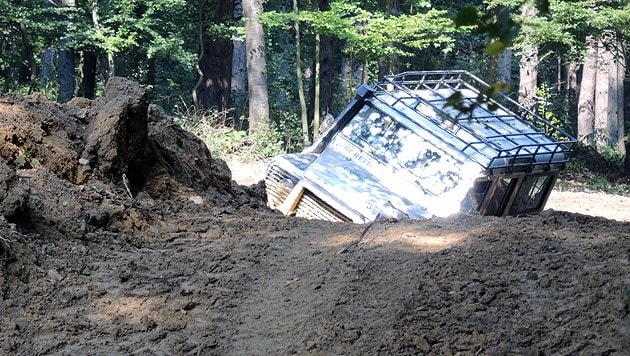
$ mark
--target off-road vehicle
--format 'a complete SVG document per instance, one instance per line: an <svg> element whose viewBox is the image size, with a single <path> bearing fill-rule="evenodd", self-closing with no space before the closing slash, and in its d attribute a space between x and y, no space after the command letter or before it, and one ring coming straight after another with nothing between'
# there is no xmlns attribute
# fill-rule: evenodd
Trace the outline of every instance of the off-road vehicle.
<svg viewBox="0 0 630 356"><path fill-rule="evenodd" d="M575 141L569 134L520 105L502 92L488 98L489 85L466 71L432 71L428 72L407 72L390 76L373 87L363 85L356 90L356 96L312 145L300 153L277 156L268 166L265 179L268 205L288 215L335 221L370 222L378 217L417 218L449 215L461 210L477 211L482 214L499 216L535 213L542 211L558 175L570 159Z"/></svg>

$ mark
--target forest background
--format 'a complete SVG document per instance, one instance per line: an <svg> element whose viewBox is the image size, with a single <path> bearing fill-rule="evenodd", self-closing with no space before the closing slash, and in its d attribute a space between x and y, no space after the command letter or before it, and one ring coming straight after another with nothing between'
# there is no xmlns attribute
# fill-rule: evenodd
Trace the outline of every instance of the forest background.
<svg viewBox="0 0 630 356"><path fill-rule="evenodd" d="M627 51L630 35L630 2L626 0L492 0L484 1L402 0L360 1L337 0L82 0L0 0L0 90L4 93L30 94L37 91L63 104L75 97L93 98L100 95L109 76L122 76L135 80L148 88L151 102L205 140L213 154L265 158L283 152L297 151L314 142L324 119L338 115L361 83L373 84L387 75L409 70L467 70L502 90L507 90L525 106L575 136L584 147L591 147L630 175L630 160L623 161L630 146L630 83Z"/></svg>

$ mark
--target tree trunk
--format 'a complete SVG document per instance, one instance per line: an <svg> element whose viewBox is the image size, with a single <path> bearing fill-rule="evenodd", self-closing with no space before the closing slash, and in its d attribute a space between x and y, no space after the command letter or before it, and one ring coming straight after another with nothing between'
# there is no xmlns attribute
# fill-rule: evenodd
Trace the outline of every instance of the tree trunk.
<svg viewBox="0 0 630 356"><path fill-rule="evenodd" d="M268 88L266 71L265 37L262 24L259 20L259 14L263 12L262 0L243 0L243 13L245 21L246 44L247 58L248 88L249 104L249 134L263 130L269 125L269 107Z"/></svg>
<svg viewBox="0 0 630 356"><path fill-rule="evenodd" d="M231 84L232 90L239 92L247 92L247 86L246 49L245 42L240 40L234 40L233 43L232 66L232 75ZM236 21L242 25L243 9L241 0L235 0L234 17Z"/></svg>
<svg viewBox="0 0 630 356"><path fill-rule="evenodd" d="M247 86L246 47L244 41L233 41L232 77L231 82L232 89L236 91L241 91L246 92Z"/></svg>
<svg viewBox="0 0 630 356"><path fill-rule="evenodd" d="M296 56L296 72L298 95L300 105L303 140L304 145L307 146L310 144L310 140L307 109L306 104L303 83L303 78L301 64L300 31L299 22L294 21ZM293 0L293 11L296 16L298 15L298 9L297 0Z"/></svg>
<svg viewBox="0 0 630 356"><path fill-rule="evenodd" d="M506 49L498 55L497 64L497 81L511 86L512 78L512 63L513 53L511 49Z"/></svg>
<svg viewBox="0 0 630 356"><path fill-rule="evenodd" d="M335 67L335 55L334 48L336 47L334 38L330 36L321 36L320 43L320 73L319 77L320 85L319 105L321 114L329 114L333 107L333 98ZM330 10L329 0L319 0L319 11L325 11Z"/></svg>
<svg viewBox="0 0 630 356"><path fill-rule="evenodd" d="M61 104L67 102L73 98L75 89L75 73L74 54L73 50L67 47L68 39L62 39L60 43L60 48L58 58L58 80L59 84L58 95L58 100Z"/></svg>
<svg viewBox="0 0 630 356"><path fill-rule="evenodd" d="M616 138L612 136L612 129L611 125L613 122L611 115L611 106L614 104L610 102L611 96L611 72L615 71L616 78L616 69L611 70L611 64L614 59L612 53L605 47L611 45L610 40L602 35L599 39L597 45L597 66L595 92L595 136L597 149L601 149L608 146L612 146L612 142L616 142ZM617 121L615 116L614 121L614 127L617 127ZM614 105L616 109L616 103Z"/></svg>
<svg viewBox="0 0 630 356"><path fill-rule="evenodd" d="M90 99L95 99L96 77L97 59L98 57L96 53L92 51L83 51L82 56L82 62L80 68L81 81L78 95Z"/></svg>
<svg viewBox="0 0 630 356"><path fill-rule="evenodd" d="M20 31L23 45L24 49L24 53L28 61L28 66L27 73L28 71L29 94L30 94L34 88L36 84L37 74L37 67L33 50L33 48L29 39L28 32L26 26L22 23L20 23Z"/></svg>
<svg viewBox="0 0 630 356"><path fill-rule="evenodd" d="M40 82L40 90L44 95L48 95L48 87L50 82L53 75L54 65L56 59L57 53L54 49L47 48L42 51L41 56Z"/></svg>
<svg viewBox="0 0 630 356"><path fill-rule="evenodd" d="M229 109L232 73L232 62L233 46L231 38L217 38L216 35L209 34L206 28L205 21L201 22L201 41L203 42L200 46L201 51L198 63L200 76L199 85L196 89L197 109L209 109L213 108L221 112L224 112ZM223 24L233 19L234 9L234 4L233 0L220 0L214 10L213 24Z"/></svg>
<svg viewBox="0 0 630 356"><path fill-rule="evenodd" d="M74 96L75 86L75 72L74 53L73 49L69 48L67 44L69 39L63 37L60 41L60 48L58 58L58 80L59 84L58 95L58 101L64 103L70 100ZM73 8L76 7L75 0L62 0L61 3L63 7L69 7ZM68 21L72 21L71 15Z"/></svg>
<svg viewBox="0 0 630 356"><path fill-rule="evenodd" d="M597 45L596 40L591 36L586 37L586 54L583 66L582 75L578 99L578 109L577 138L583 145L593 145L595 141L594 135L595 115L595 90L597 70Z"/></svg>
<svg viewBox="0 0 630 356"><path fill-rule="evenodd" d="M529 43L524 43L521 56L521 60L519 66L520 77L519 84L519 96L518 101L528 110L533 111L536 103L535 94L536 96L537 81L538 49L536 45ZM522 9L522 15L526 17L537 16L537 9L530 5L524 5Z"/></svg>
<svg viewBox="0 0 630 356"><path fill-rule="evenodd" d="M573 129L576 129L577 125L577 95L578 91L577 80L577 64L575 60L570 60L568 64L566 64L566 69L565 71L566 75L564 93L565 95L564 100L568 103L569 117L573 118L571 124Z"/></svg>
<svg viewBox="0 0 630 356"><path fill-rule="evenodd" d="M616 144L618 152L623 155L627 154L625 147L625 130L624 123L625 119L624 104L624 83L626 67L624 47L621 41L617 40L616 45L618 53L616 57L616 67L617 71L616 86L617 90L616 91L617 96L616 99L617 106L618 134L617 144Z"/></svg>
<svg viewBox="0 0 630 356"><path fill-rule="evenodd" d="M345 97L350 97L352 90L353 85L352 74L352 62L350 58L344 56L341 61L341 79L339 83L339 92Z"/></svg>
<svg viewBox="0 0 630 356"><path fill-rule="evenodd" d="M314 105L313 112L313 135L316 139L320 130L320 122L321 118L320 105L320 59L321 39L319 34L316 34L315 39L315 60L314 91L314 97L313 101Z"/></svg>

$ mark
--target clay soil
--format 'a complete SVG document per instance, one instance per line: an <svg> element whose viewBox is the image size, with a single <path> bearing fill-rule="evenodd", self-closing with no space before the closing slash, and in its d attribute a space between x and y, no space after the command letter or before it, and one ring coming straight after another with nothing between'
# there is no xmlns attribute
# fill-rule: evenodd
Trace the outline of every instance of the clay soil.
<svg viewBox="0 0 630 356"><path fill-rule="evenodd" d="M38 96L0 96L0 355L80 354L197 355L273 355L282 354L345 355L373 354L506 355L630 355L630 199L622 196L571 190L566 183L554 191L545 211L538 215L504 218L466 214L420 221L382 220L370 225L344 224L289 218L265 208L260 165L228 165L211 157L204 144L151 106L139 85L120 79L106 87L106 97L91 101L79 98L61 106Z"/></svg>

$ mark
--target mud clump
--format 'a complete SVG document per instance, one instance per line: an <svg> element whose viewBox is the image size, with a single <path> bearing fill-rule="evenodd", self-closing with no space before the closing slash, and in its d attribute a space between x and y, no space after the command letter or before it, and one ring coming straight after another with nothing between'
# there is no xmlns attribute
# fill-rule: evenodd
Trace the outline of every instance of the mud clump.
<svg viewBox="0 0 630 356"><path fill-rule="evenodd" d="M130 187L134 191L142 188L146 180L145 175L148 135L148 110L149 104L146 90L136 83L118 77L110 78L105 87L105 94L103 98L99 98L90 105L90 113L91 119L86 131L85 145L80 155L80 163L88 169L82 170L77 180L82 183L90 170L99 172L103 176L119 177L123 174L128 178Z"/></svg>

